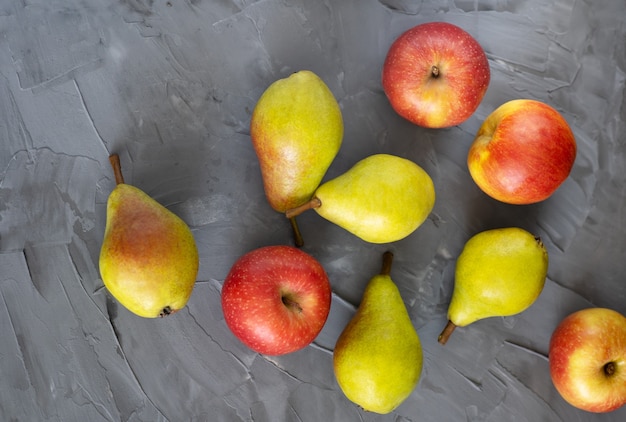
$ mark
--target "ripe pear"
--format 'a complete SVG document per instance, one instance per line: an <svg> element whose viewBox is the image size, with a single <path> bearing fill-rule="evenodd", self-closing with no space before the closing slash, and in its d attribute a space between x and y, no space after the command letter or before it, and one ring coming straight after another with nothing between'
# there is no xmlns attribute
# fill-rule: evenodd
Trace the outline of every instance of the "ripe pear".
<svg viewBox="0 0 626 422"><path fill-rule="evenodd" d="M393 256L391 252L386 252L383 256L383 268L380 274L373 277L368 283L357 311L338 338L333 355L334 372L338 383L347 398L367 411L383 414L391 412L407 398L418 384L422 369L423 357L421 345L418 335L413 326L399 291L389 275Z"/></svg>
<svg viewBox="0 0 626 422"><path fill-rule="evenodd" d="M321 78L311 71L302 70L271 84L260 97L251 116L250 133L252 141L260 166L266 198L273 209L282 213L291 208L301 205L310 199L339 151L342 142L344 128L341 110L333 94ZM297 244L302 245L301 236L294 217L291 221Z"/></svg>
<svg viewBox="0 0 626 422"><path fill-rule="evenodd" d="M510 227L484 231L473 236L465 245L457 260L455 271L455 283L448 311L448 323L439 337L439 343L445 344L455 327L468 325L480 319L497 316L509 316L522 312L535 302L544 287L548 266L548 253L540 238L520 228Z"/></svg>
<svg viewBox="0 0 626 422"><path fill-rule="evenodd" d="M312 208L320 215L366 241L372 243L385 243L397 241L409 235L421 225L431 212L435 202L435 191L432 179L422 168L408 159L386 154L376 154L365 158L354 165L351 169L339 176L322 184L315 192L311 200L299 207L286 211L286 216L290 218Z"/></svg>
<svg viewBox="0 0 626 422"><path fill-rule="evenodd" d="M130 311L142 317L150 318L166 316L179 310L185 306L193 290L199 265L199 257L194 238L188 226L177 216L139 189L124 183L117 155L111 155L110 160L114 169L117 185L108 198L105 232L99 260L100 271L104 284L114 298Z"/></svg>

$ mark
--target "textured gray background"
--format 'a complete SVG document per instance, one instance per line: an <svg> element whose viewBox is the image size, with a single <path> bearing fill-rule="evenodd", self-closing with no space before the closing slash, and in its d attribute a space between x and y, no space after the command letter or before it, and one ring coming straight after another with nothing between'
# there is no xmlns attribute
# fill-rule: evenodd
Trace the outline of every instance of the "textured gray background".
<svg viewBox="0 0 626 422"><path fill-rule="evenodd" d="M626 419L626 409L598 416L574 409L560 398L549 379L547 354L550 335L562 317L581 308L603 305L626 314L626 172L624 83L626 67L625 0L443 0L439 1L365 0L325 1L255 0L8 0L0 3L0 383L0 421L533 421L614 421ZM273 81L301 69L312 69L329 85L342 107L345 124L344 144L326 177L336 176L370 153L386 152L410 158L426 169L434 180L438 199L429 220L408 238L390 245L369 245L311 213L299 217L307 251L319 259L328 272L335 293L330 318L316 342L300 352L273 358L252 353L229 333L220 310L220 285L236 257L259 246L292 243L290 225L267 205L247 126L259 94ZM183 218L192 227L202 260L197 283L187 308L170 318L153 320L135 317L109 297L98 274L97 260L104 227L106 198L115 185L107 155L119 152L127 182L136 185ZM475 115L458 127L428 131L404 121L391 110L380 85L381 66L389 45L403 30L433 19L455 23L474 35L487 52L492 72L490 88ZM392 273L422 341L425 360L421 381L408 400L389 416L361 412L339 390L332 371L332 350L335 340L354 311L367 281L379 270L381 253L390 247L396 257ZM482 120L501 103L514 98L535 98L555 106L571 124L578 142L578 155L571 176L549 200L532 206L509 206L487 198L472 182L465 163L467 151ZM467 238L483 229L518 225L541 236L551 254L547 284L535 305L516 317L487 319L456 332L444 348L436 340L445 323L456 258Z"/></svg>

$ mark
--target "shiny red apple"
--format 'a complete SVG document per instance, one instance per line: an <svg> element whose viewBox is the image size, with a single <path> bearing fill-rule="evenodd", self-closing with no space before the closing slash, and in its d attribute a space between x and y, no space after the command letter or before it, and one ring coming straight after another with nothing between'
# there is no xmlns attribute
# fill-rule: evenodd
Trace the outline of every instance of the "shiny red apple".
<svg viewBox="0 0 626 422"><path fill-rule="evenodd" d="M488 87L490 79L490 70L488 60L482 47L470 34L458 26L444 22L431 22L418 25L401 34L392 44L387 54L382 71L382 87L393 109L401 116L415 124L429 128L439 128L457 125L468 119L478 107Z"/></svg>
<svg viewBox="0 0 626 422"><path fill-rule="evenodd" d="M260 353L270 355L281 355L301 349L310 344L322 329L329 314L331 302L331 287L326 273L322 266L314 257L295 247L278 245L262 247L249 252L238 259L229 271L222 288L222 307L226 323L235 336L250 348Z"/></svg>
<svg viewBox="0 0 626 422"><path fill-rule="evenodd" d="M549 345L549 356L550 374L554 385L563 398L573 406L590 412L601 413L613 411L626 403L626 317L614 310L603 308L589 308L573 313L562 320L553 333Z"/></svg>
<svg viewBox="0 0 626 422"><path fill-rule="evenodd" d="M551 196L570 174L575 160L577 148L575 138L567 122L559 112L543 102L527 99L517 99L505 103L492 112L484 121L477 133L468 153L467 163L471 176L476 183L486 194L499 201L511 204L529 204L539 202Z"/></svg>

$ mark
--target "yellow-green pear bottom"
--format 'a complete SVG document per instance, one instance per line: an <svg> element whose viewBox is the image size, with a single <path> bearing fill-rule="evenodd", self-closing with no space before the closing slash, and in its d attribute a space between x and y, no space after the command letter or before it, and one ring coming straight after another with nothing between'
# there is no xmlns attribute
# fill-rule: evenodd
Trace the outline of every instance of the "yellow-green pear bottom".
<svg viewBox="0 0 626 422"><path fill-rule="evenodd" d="M509 316L522 312L535 302L544 287L548 266L548 254L541 240L525 230L515 227L484 231L472 237L465 245L456 263L454 288L448 311L448 319L456 326L466 326L480 319L496 316Z"/></svg>
<svg viewBox="0 0 626 422"><path fill-rule="evenodd" d="M334 350L333 361L335 374L338 384L347 398L367 411L383 414L389 413L402 403L411 393L418 383L422 368L422 350L419 338L413 326L397 287L388 275L382 274L372 278L366 288L359 308L338 339Z"/></svg>
<svg viewBox="0 0 626 422"><path fill-rule="evenodd" d="M104 239L102 244L99 263L102 279L109 292L126 308L139 316L152 318L176 312L185 306L192 292L198 271L199 259L195 242L189 227L177 216L139 189L123 183L117 185L110 195L107 204L107 215Z"/></svg>

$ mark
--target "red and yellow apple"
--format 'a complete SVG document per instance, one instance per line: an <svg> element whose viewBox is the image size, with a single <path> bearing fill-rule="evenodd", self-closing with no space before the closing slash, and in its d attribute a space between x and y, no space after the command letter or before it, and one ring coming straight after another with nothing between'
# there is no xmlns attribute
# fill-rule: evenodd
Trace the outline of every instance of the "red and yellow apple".
<svg viewBox="0 0 626 422"><path fill-rule="evenodd" d="M562 320L553 333L549 345L549 358L550 374L554 385L562 397L573 406L590 412L601 413L613 411L626 403L626 317L614 310L603 308L588 308L573 313Z"/></svg>
<svg viewBox="0 0 626 422"><path fill-rule="evenodd" d="M484 121L477 133L468 153L467 164L472 178L483 192L495 199L505 203L522 205L543 201L553 194L569 175L574 163L577 150L575 138L567 122L559 112L543 102L527 99L517 99L505 103L493 111Z"/></svg>
<svg viewBox="0 0 626 422"><path fill-rule="evenodd" d="M440 128L458 125L468 119L478 107L488 87L490 79L490 70L488 60L482 47L470 34L458 26L444 22L431 22L418 25L401 34L392 44L385 59L382 72L382 87L393 109L401 116L415 124L429 128Z"/></svg>
<svg viewBox="0 0 626 422"><path fill-rule="evenodd" d="M331 287L326 273L321 264L312 256L295 247L278 245L262 247L247 253L238 259L229 271L222 288L222 307L226 323L235 336L251 349L263 354L272 355L280 355L296 351L310 344L322 329L329 314L331 302Z"/></svg>

